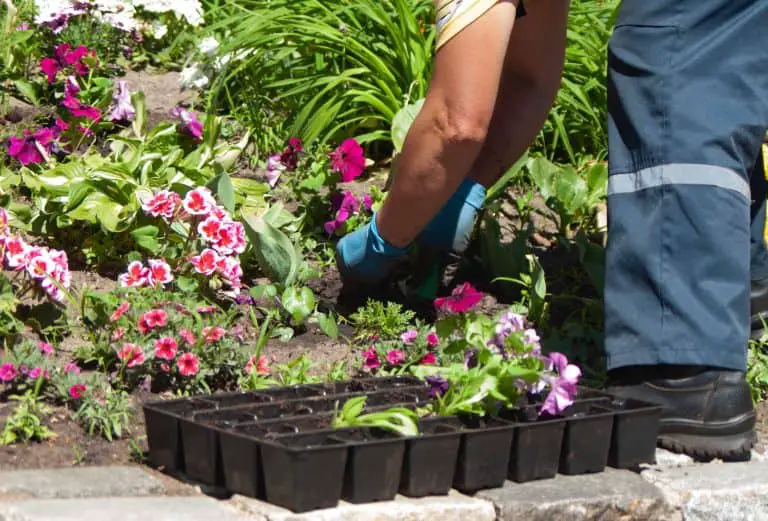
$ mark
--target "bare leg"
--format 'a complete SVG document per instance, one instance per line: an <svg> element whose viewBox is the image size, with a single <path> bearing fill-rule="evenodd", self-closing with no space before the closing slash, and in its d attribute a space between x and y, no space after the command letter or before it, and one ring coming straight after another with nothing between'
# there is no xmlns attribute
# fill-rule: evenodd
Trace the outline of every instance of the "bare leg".
<svg viewBox="0 0 768 521"><path fill-rule="evenodd" d="M504 0L500 2L443 46L437 54L432 81L424 104L405 141L397 172L387 199L377 214L377 226L383 238L396 247L409 245L440 209L468 174L483 148L491 123L516 13L517 1Z"/></svg>

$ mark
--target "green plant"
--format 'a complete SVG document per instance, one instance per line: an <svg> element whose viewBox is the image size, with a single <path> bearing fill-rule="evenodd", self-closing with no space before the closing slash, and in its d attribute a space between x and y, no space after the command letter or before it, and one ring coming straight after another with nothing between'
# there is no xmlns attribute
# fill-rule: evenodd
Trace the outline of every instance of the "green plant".
<svg viewBox="0 0 768 521"><path fill-rule="evenodd" d="M390 139L390 124L401 107L425 95L431 71L434 34L432 22L434 7L429 0L361 0L356 2L307 0L296 2L281 0L266 3L256 0L227 2L224 18L211 26L211 32L223 35L218 58L236 56L215 85L213 103L227 103L231 109L250 104L252 113L267 109L285 113L293 120L290 135L299 135L307 141L329 141L341 135L359 135L362 142Z"/></svg>
<svg viewBox="0 0 768 521"><path fill-rule="evenodd" d="M103 386L99 391L86 394L83 398L82 403L74 416L82 424L89 436L101 436L110 441L121 438L124 432L128 432L133 413L128 393L122 390L115 390L108 386Z"/></svg>
<svg viewBox="0 0 768 521"><path fill-rule="evenodd" d="M747 380L750 385L752 398L755 403L764 399L768 396L768 354L766 354L766 346L768 343L768 338L764 337L756 341L750 341L748 352L748 369L746 375Z"/></svg>
<svg viewBox="0 0 768 521"><path fill-rule="evenodd" d="M384 303L373 299L368 299L365 306L358 309L350 318L356 330L356 340L364 340L373 337L377 337L382 340L390 340L396 338L410 326L415 316L414 311L404 310L402 304L391 302Z"/></svg>
<svg viewBox="0 0 768 521"><path fill-rule="evenodd" d="M55 433L45 426L41 418L49 413L49 409L40 400L39 395L44 379L38 377L36 387L27 390L22 396L14 395L9 398L18 402L11 415L7 418L0 437L0 445L8 445L19 442L25 443L29 441L41 441L55 437Z"/></svg>
<svg viewBox="0 0 768 521"><path fill-rule="evenodd" d="M403 436L415 436L419 435L418 416L414 410L398 407L379 412L362 414L367 399L366 395L347 399L339 411L337 402L332 423L333 428L360 427L377 428L395 432Z"/></svg>
<svg viewBox="0 0 768 521"><path fill-rule="evenodd" d="M40 54L40 43L35 31L22 25L31 19L34 11L34 2L23 0L15 2L6 1L0 3L0 114L5 114L8 109L9 96L17 97L34 104L39 103L39 86L35 81L30 81L29 74L34 62Z"/></svg>

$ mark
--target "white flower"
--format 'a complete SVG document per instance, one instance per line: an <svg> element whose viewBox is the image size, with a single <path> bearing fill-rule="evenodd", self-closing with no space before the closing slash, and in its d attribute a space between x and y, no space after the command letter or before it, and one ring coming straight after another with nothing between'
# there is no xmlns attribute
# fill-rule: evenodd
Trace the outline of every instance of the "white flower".
<svg viewBox="0 0 768 521"><path fill-rule="evenodd" d="M198 50L203 54L209 56L213 56L216 50L219 46L219 42L215 38L211 37L206 37L199 43Z"/></svg>
<svg viewBox="0 0 768 521"><path fill-rule="evenodd" d="M184 88L191 89L202 89L208 85L210 81L204 70L200 64L195 63L182 69L179 76L180 83Z"/></svg>
<svg viewBox="0 0 768 521"><path fill-rule="evenodd" d="M158 21L153 21L151 24L151 28L152 36L156 39L162 39L168 32L168 26Z"/></svg>

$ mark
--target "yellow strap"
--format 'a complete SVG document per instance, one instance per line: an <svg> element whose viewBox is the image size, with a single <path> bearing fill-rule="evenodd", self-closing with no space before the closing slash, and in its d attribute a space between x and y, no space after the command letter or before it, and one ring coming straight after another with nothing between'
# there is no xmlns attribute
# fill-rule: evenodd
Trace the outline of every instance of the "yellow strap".
<svg viewBox="0 0 768 521"><path fill-rule="evenodd" d="M457 34L492 8L500 0L436 0L438 20L448 17L440 26L437 38L437 50Z"/></svg>

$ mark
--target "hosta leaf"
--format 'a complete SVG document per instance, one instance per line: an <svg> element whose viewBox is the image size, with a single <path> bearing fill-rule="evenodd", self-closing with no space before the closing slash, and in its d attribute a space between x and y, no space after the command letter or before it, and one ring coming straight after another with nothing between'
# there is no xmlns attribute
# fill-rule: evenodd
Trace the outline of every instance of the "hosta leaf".
<svg viewBox="0 0 768 521"><path fill-rule="evenodd" d="M260 268L270 279L281 284L285 287L290 286L295 280L300 261L300 255L298 249L284 233L270 224L262 217L251 215L244 215L244 225Z"/></svg>
<svg viewBox="0 0 768 521"><path fill-rule="evenodd" d="M413 122L423 106L424 98L406 106L399 110L392 120L392 127L391 131L393 144L397 153L401 152L408 132Z"/></svg>

